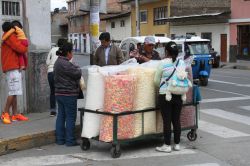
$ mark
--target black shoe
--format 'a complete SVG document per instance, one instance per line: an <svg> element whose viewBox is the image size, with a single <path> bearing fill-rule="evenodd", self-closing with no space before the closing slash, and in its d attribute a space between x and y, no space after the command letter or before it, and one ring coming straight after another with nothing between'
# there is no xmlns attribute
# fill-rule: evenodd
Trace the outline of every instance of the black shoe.
<svg viewBox="0 0 250 166"><path fill-rule="evenodd" d="M66 144L68 143L64 144L69 147L74 146L79 146L81 144L77 142L76 142L72 144Z"/></svg>
<svg viewBox="0 0 250 166"><path fill-rule="evenodd" d="M56 116L57 113L53 111L51 112L50 113L51 118L52 117Z"/></svg>

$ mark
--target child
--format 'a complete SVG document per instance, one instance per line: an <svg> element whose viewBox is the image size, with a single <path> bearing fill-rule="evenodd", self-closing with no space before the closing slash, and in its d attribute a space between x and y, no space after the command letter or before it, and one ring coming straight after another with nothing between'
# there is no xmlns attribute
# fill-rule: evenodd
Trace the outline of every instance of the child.
<svg viewBox="0 0 250 166"><path fill-rule="evenodd" d="M25 35L25 34L22 29L23 28L21 23L18 21L16 20L11 23L12 24L12 28L11 26L10 29L6 32L5 33L2 38L2 41L5 41L12 33L16 33L17 37L21 42L24 46L28 47L28 41ZM19 54L19 58L20 70L25 70L27 67L27 58L26 54Z"/></svg>

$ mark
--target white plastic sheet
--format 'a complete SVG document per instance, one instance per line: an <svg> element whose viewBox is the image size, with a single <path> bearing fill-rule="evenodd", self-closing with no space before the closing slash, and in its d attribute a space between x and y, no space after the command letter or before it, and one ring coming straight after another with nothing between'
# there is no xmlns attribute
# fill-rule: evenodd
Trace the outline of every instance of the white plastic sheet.
<svg viewBox="0 0 250 166"><path fill-rule="evenodd" d="M85 97L86 101L85 108L88 109L92 110L101 109L103 108L104 98L104 84L103 75L98 72L98 67L90 67L88 70L87 92ZM92 113L88 113L86 112L84 113L83 124L82 132L81 136L83 137L90 138L95 137L99 135L100 125L100 115Z"/></svg>

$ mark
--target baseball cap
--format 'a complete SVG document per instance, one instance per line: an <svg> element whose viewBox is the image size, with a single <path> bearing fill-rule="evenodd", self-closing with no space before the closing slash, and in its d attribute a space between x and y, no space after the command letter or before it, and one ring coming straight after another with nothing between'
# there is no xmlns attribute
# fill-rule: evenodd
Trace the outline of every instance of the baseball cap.
<svg viewBox="0 0 250 166"><path fill-rule="evenodd" d="M154 44L155 45L156 44L155 39L153 36L147 36L146 38L145 36L144 43L147 44Z"/></svg>

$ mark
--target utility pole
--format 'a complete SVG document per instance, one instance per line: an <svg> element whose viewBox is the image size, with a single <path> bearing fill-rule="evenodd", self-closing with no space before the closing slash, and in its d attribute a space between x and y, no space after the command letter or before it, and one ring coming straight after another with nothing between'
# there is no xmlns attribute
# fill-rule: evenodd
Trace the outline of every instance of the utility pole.
<svg viewBox="0 0 250 166"><path fill-rule="evenodd" d="M140 12L139 5L139 0L135 0L136 4L135 2L136 14L136 36L140 36L140 14L139 10Z"/></svg>
<svg viewBox="0 0 250 166"><path fill-rule="evenodd" d="M171 14L171 0L168 0L168 18L170 18ZM167 34L168 32L168 37L170 37L170 22L166 23L168 24L168 29Z"/></svg>
<svg viewBox="0 0 250 166"><path fill-rule="evenodd" d="M94 53L97 48L99 44L99 28L100 18L99 14L100 6L99 0L90 0L90 11L89 15L90 21L90 62L91 66L93 63L93 59Z"/></svg>

